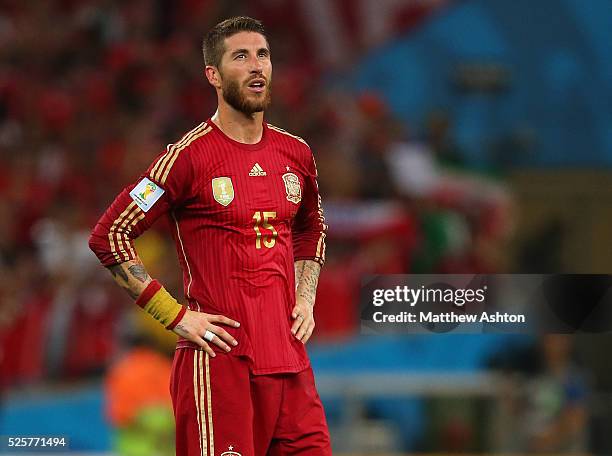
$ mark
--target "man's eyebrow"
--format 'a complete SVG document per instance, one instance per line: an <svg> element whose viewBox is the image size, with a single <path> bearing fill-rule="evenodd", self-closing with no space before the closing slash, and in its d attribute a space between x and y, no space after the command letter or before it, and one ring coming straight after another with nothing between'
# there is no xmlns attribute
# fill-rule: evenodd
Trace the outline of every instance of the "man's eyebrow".
<svg viewBox="0 0 612 456"><path fill-rule="evenodd" d="M249 51L247 49L243 48L242 49L238 49L232 52L231 55L234 56L240 54L248 54ZM258 48L257 53L265 52L266 54L270 54L270 50L267 48L263 47L259 49Z"/></svg>
<svg viewBox="0 0 612 456"><path fill-rule="evenodd" d="M236 55L244 53L248 53L248 50L243 48L244 49L238 49L232 52L231 55Z"/></svg>

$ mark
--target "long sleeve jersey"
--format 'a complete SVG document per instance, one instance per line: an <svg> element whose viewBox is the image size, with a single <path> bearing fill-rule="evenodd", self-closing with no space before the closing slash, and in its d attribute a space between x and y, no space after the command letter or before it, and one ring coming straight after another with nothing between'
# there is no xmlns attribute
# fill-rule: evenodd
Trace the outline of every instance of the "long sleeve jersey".
<svg viewBox="0 0 612 456"><path fill-rule="evenodd" d="M230 354L249 357L254 374L299 372L310 365L304 345L291 334L291 312L295 303L294 260L309 259L323 264L325 256L325 225L316 178L317 174L312 151L302 139L264 122L262 139L257 144L243 144L228 137L209 119L190 131L155 159L143 175L119 194L97 223L90 237L90 246L105 267L137 258L132 241L146 230L162 215L168 215L182 271L185 296L190 310L224 315L241 323L239 328L225 327L239 342ZM192 342L180 338L176 348L195 346Z"/></svg>

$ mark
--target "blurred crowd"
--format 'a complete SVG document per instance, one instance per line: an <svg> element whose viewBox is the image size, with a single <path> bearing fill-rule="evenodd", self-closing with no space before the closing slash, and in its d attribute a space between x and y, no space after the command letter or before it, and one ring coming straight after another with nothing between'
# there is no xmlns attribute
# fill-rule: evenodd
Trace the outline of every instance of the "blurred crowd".
<svg viewBox="0 0 612 456"><path fill-rule="evenodd" d="M512 199L499 175L472 171L463 164L462 152L453 139L453 121L443 108L427 114L425 125L407 125L394 116L383 99L375 93L355 93L341 78L352 71L351 62L343 61L335 65L319 57L308 41L308 31L290 2L152 1L67 0L22 2L0 1L0 158L0 386L26 385L45 379L80 378L101 373L121 350L128 334L156 331L140 321L87 248L87 236L97 219L121 188L134 180L166 145L213 113L216 101L204 78L200 45L203 33L221 18L246 13L261 18L268 28L274 64L273 107L266 115L267 121L304 137L315 153L326 214L330 228L326 270L321 279L318 302L334 302L334 306L318 307L319 340L354 334L357 330L357 289L362 273L453 272L505 272L509 260L501 255L512 233ZM181 279L163 221L137 245L151 273L182 298ZM414 10L406 28L425 17L422 10Z"/></svg>

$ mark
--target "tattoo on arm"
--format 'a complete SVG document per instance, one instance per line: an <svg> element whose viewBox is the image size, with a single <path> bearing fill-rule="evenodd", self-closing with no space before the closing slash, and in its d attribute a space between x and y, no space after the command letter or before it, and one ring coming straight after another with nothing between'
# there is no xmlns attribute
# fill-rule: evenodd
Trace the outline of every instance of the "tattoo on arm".
<svg viewBox="0 0 612 456"><path fill-rule="evenodd" d="M299 260L294 263L295 275L296 290L301 281L305 266L305 261L301 260Z"/></svg>
<svg viewBox="0 0 612 456"><path fill-rule="evenodd" d="M142 292L151 281L150 277L146 271L140 260L131 260L123 263L111 266L108 268L114 278L116 283L128 293L133 299L137 299Z"/></svg>
<svg viewBox="0 0 612 456"><path fill-rule="evenodd" d="M311 260L300 260L295 263L296 275L296 284L297 282L296 292L297 296L305 300L310 306L314 306L319 275L321 268L320 264Z"/></svg>
<svg viewBox="0 0 612 456"><path fill-rule="evenodd" d="M134 264L136 265L129 266L128 270L131 274L134 277L143 283L149 279L149 276L144 267L142 264Z"/></svg>
<svg viewBox="0 0 612 456"><path fill-rule="evenodd" d="M127 285L128 279L128 277L126 273L123 268L122 264L119 264L109 267L109 269L114 278L119 278L125 282Z"/></svg>

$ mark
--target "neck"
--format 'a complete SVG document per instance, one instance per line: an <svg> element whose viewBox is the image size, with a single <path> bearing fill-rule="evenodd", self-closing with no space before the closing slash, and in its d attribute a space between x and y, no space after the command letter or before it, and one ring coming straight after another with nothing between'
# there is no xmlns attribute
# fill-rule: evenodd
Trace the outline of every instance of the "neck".
<svg viewBox="0 0 612 456"><path fill-rule="evenodd" d="M211 119L225 135L236 141L246 144L256 144L261 140L263 133L263 112L258 112L248 115L238 111L225 103L220 103L217 110Z"/></svg>

